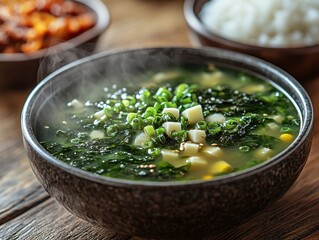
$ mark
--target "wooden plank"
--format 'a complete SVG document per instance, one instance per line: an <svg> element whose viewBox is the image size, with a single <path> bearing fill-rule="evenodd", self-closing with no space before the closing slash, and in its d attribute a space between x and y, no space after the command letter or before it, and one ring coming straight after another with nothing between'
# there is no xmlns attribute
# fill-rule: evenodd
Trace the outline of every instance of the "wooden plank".
<svg viewBox="0 0 319 240"><path fill-rule="evenodd" d="M188 36L187 26L183 16L183 0L150 0L120 1L108 0L104 0L111 14L111 25L101 37L98 47L98 51L113 49L118 49L138 47L139 48L143 47L164 46L172 45L177 46L190 46L190 42Z"/></svg>
<svg viewBox="0 0 319 240"><path fill-rule="evenodd" d="M319 134L319 123L318 125L319 119L319 93L318 95L319 89L319 75L317 78L308 80L308 81L302 83L302 84L306 90L309 95L311 99L313 104L314 114L314 135L316 141ZM314 146L312 149L313 152L319 152L319 149L318 145L312 145Z"/></svg>
<svg viewBox="0 0 319 240"><path fill-rule="evenodd" d="M20 125L20 116L23 103L28 91L10 91L6 92L0 92L0 133L1 131L0 138L0 161L1 165L0 172L0 178L6 174L9 169L11 169L17 159L21 159L24 155L22 144Z"/></svg>
<svg viewBox="0 0 319 240"><path fill-rule="evenodd" d="M119 234L115 232L97 227L70 214L53 199L49 199L49 200L33 208L24 214L1 226L0 233L0 239L34 240L38 239L40 240L44 239L49 240L72 239L92 239L97 240L108 239L121 240L130 239L130 237Z"/></svg>
<svg viewBox="0 0 319 240"><path fill-rule="evenodd" d="M23 104L28 91L8 91L0 94L0 120L0 132L6 134L0 134L0 148L1 156L0 161L1 165L0 172L0 225L12 219L48 198L48 196L33 175L29 166L22 144L20 125L20 115Z"/></svg>
<svg viewBox="0 0 319 240"><path fill-rule="evenodd" d="M34 206L44 201L50 197L48 195L40 185L31 171L25 159L25 161L21 163L18 163L16 168L7 172L7 173L0 181L0 225L12 219L28 210Z"/></svg>

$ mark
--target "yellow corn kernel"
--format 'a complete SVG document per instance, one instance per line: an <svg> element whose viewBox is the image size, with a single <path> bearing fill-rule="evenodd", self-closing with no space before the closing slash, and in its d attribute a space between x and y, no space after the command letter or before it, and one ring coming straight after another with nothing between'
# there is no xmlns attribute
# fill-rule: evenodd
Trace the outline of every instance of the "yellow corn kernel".
<svg viewBox="0 0 319 240"><path fill-rule="evenodd" d="M209 180L213 179L213 176L211 175L206 175L202 176L202 179L205 180Z"/></svg>
<svg viewBox="0 0 319 240"><path fill-rule="evenodd" d="M210 170L211 173L214 174L226 173L231 171L232 169L231 165L226 162L222 160L218 161L217 161L211 165Z"/></svg>
<svg viewBox="0 0 319 240"><path fill-rule="evenodd" d="M293 136L291 134L285 133L281 135L280 134L280 138L279 136L280 140L281 140L285 142L292 142L293 138Z"/></svg>

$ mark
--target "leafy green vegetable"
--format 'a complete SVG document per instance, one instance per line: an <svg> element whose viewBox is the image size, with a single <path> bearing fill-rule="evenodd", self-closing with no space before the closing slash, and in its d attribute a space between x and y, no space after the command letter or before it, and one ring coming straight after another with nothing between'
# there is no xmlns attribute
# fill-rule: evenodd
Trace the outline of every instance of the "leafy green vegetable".
<svg viewBox="0 0 319 240"><path fill-rule="evenodd" d="M95 102L88 102L84 111L74 113L70 108L66 117L72 124L72 129L66 128L56 129L56 134L52 139L41 142L43 146L54 156L71 165L96 174L113 177L130 179L159 180L170 180L183 179L189 173L192 164L187 164L179 168L175 168L167 162L161 160L161 148L176 150L180 148L180 144L188 140L188 130L195 129L206 131L206 145L216 144L223 148L236 147L240 153L247 154L256 149L262 147L272 149L279 142L278 138L257 132L275 121L272 116L276 115L285 116L279 128L281 133L291 133L295 131L295 127L301 124L289 99L276 89L267 84L267 90L250 94L239 90L227 84L218 84L212 87L201 88L198 84L191 83L188 79L179 77L180 84L176 85L172 81L157 88L142 88L132 93L128 93L126 89L115 89L113 93L107 93L105 99ZM178 119L170 112L163 113L163 108L178 108L180 112L197 105L202 106L204 118L214 113L220 113L227 119L223 122L209 122L202 120L192 124L181 113ZM167 135L163 126L164 122L180 122L181 130L172 132L171 136ZM258 80L246 74L239 74L238 79L241 84L248 84ZM258 164L260 160L253 159L234 169L234 171ZM142 144L134 144L135 137L144 132L147 136ZM99 131L104 136L96 139L89 135L94 130Z"/></svg>

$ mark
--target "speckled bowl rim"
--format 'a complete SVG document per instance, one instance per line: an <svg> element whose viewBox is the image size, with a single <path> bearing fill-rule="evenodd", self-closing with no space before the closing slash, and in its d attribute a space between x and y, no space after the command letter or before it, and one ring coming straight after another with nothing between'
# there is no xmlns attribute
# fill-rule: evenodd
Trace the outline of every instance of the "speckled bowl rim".
<svg viewBox="0 0 319 240"><path fill-rule="evenodd" d="M276 51L287 52L297 52L306 54L307 53L313 53L314 49L319 49L319 44L315 44L307 46L280 47L261 46L237 41L227 38L208 30L204 25L199 18L197 14L195 14L194 7L198 0L185 0L183 10L185 19L187 23L192 30L198 34L203 36L213 41L232 47L239 49L254 51L258 51L262 50L269 51Z"/></svg>
<svg viewBox="0 0 319 240"><path fill-rule="evenodd" d="M106 30L110 23L110 15L108 10L106 6L102 1L98 0L72 0L78 2L89 8L92 12L96 14L96 24L91 28L78 35L77 36L66 41L64 41L56 45L31 53L27 54L21 53L16 53L10 54L0 53L0 61L7 62L15 62L32 60L37 59L54 54L65 51L80 45L96 37L104 31Z"/></svg>
<svg viewBox="0 0 319 240"><path fill-rule="evenodd" d="M31 146L44 160L65 171L76 176L95 182L107 185L133 187L143 186L148 187L159 187L193 185L199 185L203 184L213 185L222 183L226 183L239 180L255 174L271 167L279 162L284 160L291 152L299 148L311 133L313 125L313 109L311 101L307 93L297 80L281 69L265 61L248 55L215 48L198 48L176 47L163 47L161 48L144 48L125 50L114 50L98 53L81 59L71 63L57 70L48 76L35 87L28 97L24 105L21 116L21 120L22 134L24 138ZM94 174L71 166L56 158L49 154L39 143L31 127L31 118L30 113L36 97L47 84L51 84L51 80L68 70L74 68L83 63L108 56L129 52L160 50L167 50L169 49L182 52L187 51L195 54L204 53L210 56L227 59L232 59L232 61L238 61L266 70L272 74L276 75L293 89L300 99L305 112L299 134L288 148L265 162L245 170L240 171L217 177L211 180L196 180L174 181L156 182L152 181L130 180L113 178ZM298 107L299 114L302 111Z"/></svg>

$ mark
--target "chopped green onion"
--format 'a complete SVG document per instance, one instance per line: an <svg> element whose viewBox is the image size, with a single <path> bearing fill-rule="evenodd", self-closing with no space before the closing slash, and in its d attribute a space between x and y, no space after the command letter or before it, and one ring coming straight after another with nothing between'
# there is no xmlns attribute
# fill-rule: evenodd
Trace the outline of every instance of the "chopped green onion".
<svg viewBox="0 0 319 240"><path fill-rule="evenodd" d="M142 123L141 119L136 117L137 118L135 118L131 121L131 125L133 128L134 129L138 130L142 128Z"/></svg>
<svg viewBox="0 0 319 240"><path fill-rule="evenodd" d="M187 139L187 131L185 130L181 130L179 131L175 131L171 133L171 135L172 139L173 139L178 142L185 142Z"/></svg>
<svg viewBox="0 0 319 240"><path fill-rule="evenodd" d="M207 123L204 121L200 121L196 123L196 128L202 130L206 130L207 128Z"/></svg>
<svg viewBox="0 0 319 240"><path fill-rule="evenodd" d="M154 157L159 157L161 154L161 149L159 148L151 148L149 149L148 150L148 154L149 154Z"/></svg>
<svg viewBox="0 0 319 240"><path fill-rule="evenodd" d="M143 88L144 89L141 89L139 93L140 95L140 99L144 102L148 100L151 96L151 92L147 89Z"/></svg>
<svg viewBox="0 0 319 240"><path fill-rule="evenodd" d="M146 117L148 118L144 119L144 123L147 125L153 125L154 121L154 117Z"/></svg>
<svg viewBox="0 0 319 240"><path fill-rule="evenodd" d="M114 111L117 113L119 113L122 109L124 105L120 102L119 102L115 104L114 107Z"/></svg>
<svg viewBox="0 0 319 240"><path fill-rule="evenodd" d="M180 119L182 129L187 129L188 125L188 121L187 117L183 116L181 116L181 121Z"/></svg>
<svg viewBox="0 0 319 240"><path fill-rule="evenodd" d="M178 97L176 98L180 98L183 94L185 90L189 88L189 85L184 83L179 85L175 88L175 95Z"/></svg>
<svg viewBox="0 0 319 240"><path fill-rule="evenodd" d="M145 118L152 117L156 116L157 112L157 110L153 107L148 107L144 113L143 113L142 117Z"/></svg>
<svg viewBox="0 0 319 240"><path fill-rule="evenodd" d="M130 105L130 101L128 100L122 100L122 104L126 107L128 107Z"/></svg>
<svg viewBox="0 0 319 240"><path fill-rule="evenodd" d="M214 135L212 136L216 135L222 131L222 127L220 123L216 122L212 122L208 124L208 130L209 134Z"/></svg>
<svg viewBox="0 0 319 240"><path fill-rule="evenodd" d="M114 125L110 125L112 126L108 126L106 132L109 137L115 137L118 133L118 128Z"/></svg>
<svg viewBox="0 0 319 240"><path fill-rule="evenodd" d="M182 99L179 101L183 104L187 104L192 103L192 99L190 97L186 97Z"/></svg>
<svg viewBox="0 0 319 240"><path fill-rule="evenodd" d="M224 125L226 130L231 130L236 128L238 124L237 121L233 120L235 119L229 119L231 120L227 120L225 123L225 125Z"/></svg>
<svg viewBox="0 0 319 240"><path fill-rule="evenodd" d="M239 149L241 152L249 152L250 148L249 146L240 146Z"/></svg>
<svg viewBox="0 0 319 240"><path fill-rule="evenodd" d="M80 139L78 138L74 138L70 140L71 143L76 144L80 142Z"/></svg>
<svg viewBox="0 0 319 240"><path fill-rule="evenodd" d="M161 128L156 129L155 132L157 136L161 134L164 134L165 132L165 128L163 127L159 127Z"/></svg>
<svg viewBox="0 0 319 240"><path fill-rule="evenodd" d="M172 94L166 87L160 87L156 93L155 95L157 96L161 96L167 99L167 100L172 98L173 95Z"/></svg>
<svg viewBox="0 0 319 240"><path fill-rule="evenodd" d="M285 133L290 133L294 131L289 127L282 127L280 130L280 132Z"/></svg>
<svg viewBox="0 0 319 240"><path fill-rule="evenodd" d="M162 110L163 108L162 104L158 103L160 102L155 102L155 103L153 107L158 111Z"/></svg>
<svg viewBox="0 0 319 240"><path fill-rule="evenodd" d="M161 105L165 108L176 108L177 107L176 103L170 102L162 102Z"/></svg>
<svg viewBox="0 0 319 240"><path fill-rule="evenodd" d="M137 113L128 113L126 121L128 122L126 123L131 123L133 119L137 116Z"/></svg>
<svg viewBox="0 0 319 240"><path fill-rule="evenodd" d="M147 133L149 137L151 137L155 136L155 131L153 126L151 125L147 125L149 126L145 126L144 129L145 133Z"/></svg>
<svg viewBox="0 0 319 240"><path fill-rule="evenodd" d="M113 115L113 111L114 112L112 107L108 105L106 106L105 106L103 110L104 114L108 117L111 117Z"/></svg>
<svg viewBox="0 0 319 240"><path fill-rule="evenodd" d="M166 140L165 134L164 133L160 133L162 134L158 134L154 139L153 137L153 140L155 143L160 145L165 144Z"/></svg>

